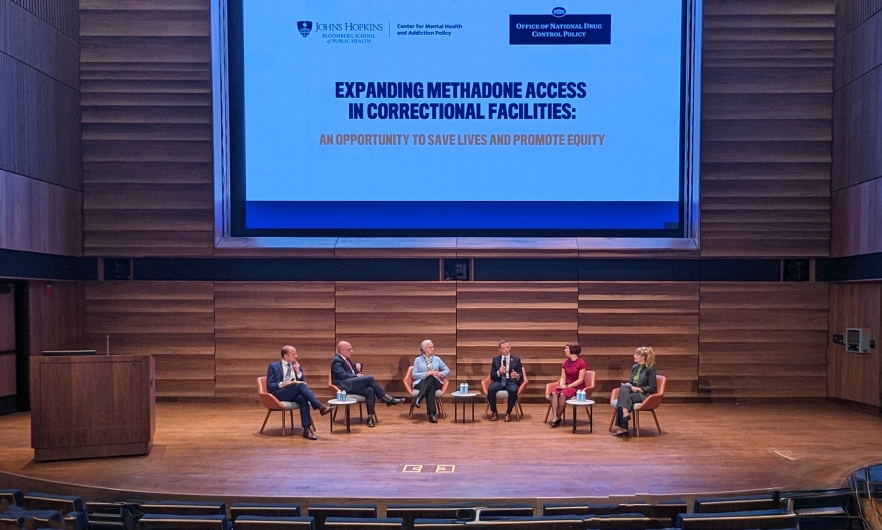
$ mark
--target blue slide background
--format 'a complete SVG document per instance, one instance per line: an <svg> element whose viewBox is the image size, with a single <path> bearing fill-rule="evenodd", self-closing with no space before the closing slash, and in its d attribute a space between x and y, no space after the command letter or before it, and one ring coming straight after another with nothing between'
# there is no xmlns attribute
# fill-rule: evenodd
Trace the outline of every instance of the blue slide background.
<svg viewBox="0 0 882 530"><path fill-rule="evenodd" d="M390 228L661 229L679 221L680 193L682 2L678 0L643 2L602 1L583 3L446 1L427 4L396 0L373 3L349 1L243 0L246 205L246 228ZM344 99L335 97L336 81L477 82L586 82L586 97L569 99ZM486 116L489 103L567 103L576 108L574 120L350 120L348 104L352 103L440 103L480 103ZM449 145L320 145L321 135L374 134L414 135L519 134L604 134L603 146ZM510 15L534 15L566 23L567 17L555 19L549 14L561 4L573 15L611 14L611 44L509 45ZM444 36L398 35L399 25L436 24L462 25ZM504 202L519 213L502 223L485 209ZM350 201L347 213L358 218L340 221L332 202ZM373 30L319 29L346 23L373 24ZM297 32L297 20L314 23L308 37ZM567 211L567 215L549 215L554 211Z"/></svg>

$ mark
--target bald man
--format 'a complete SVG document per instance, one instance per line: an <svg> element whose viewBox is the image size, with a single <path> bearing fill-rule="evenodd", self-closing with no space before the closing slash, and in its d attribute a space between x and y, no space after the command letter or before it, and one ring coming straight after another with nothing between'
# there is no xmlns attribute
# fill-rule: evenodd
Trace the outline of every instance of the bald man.
<svg viewBox="0 0 882 530"><path fill-rule="evenodd" d="M346 341L340 341L337 346L337 352L332 361L331 366L332 381L336 386L350 394L364 395L368 414L367 427L374 427L376 422L375 413L375 401L378 396L389 406L397 405L403 402L403 398L395 398L387 394L383 388L378 384L373 376L363 374L359 366L351 360L353 349L352 345Z"/></svg>

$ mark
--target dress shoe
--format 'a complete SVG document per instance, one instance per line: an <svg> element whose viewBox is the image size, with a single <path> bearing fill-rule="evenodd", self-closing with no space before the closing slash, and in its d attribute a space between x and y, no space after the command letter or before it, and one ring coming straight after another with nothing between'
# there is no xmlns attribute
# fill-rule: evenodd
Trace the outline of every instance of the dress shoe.
<svg viewBox="0 0 882 530"><path fill-rule="evenodd" d="M421 398L419 397L415 397L417 398L414 398L413 404L415 408L420 408L421 406Z"/></svg>
<svg viewBox="0 0 882 530"><path fill-rule="evenodd" d="M511 415L507 413L504 418L505 423L506 422L510 422L511 420Z"/></svg>
<svg viewBox="0 0 882 530"><path fill-rule="evenodd" d="M429 414L428 418L430 423L437 423L438 421L435 415L433 414Z"/></svg>
<svg viewBox="0 0 882 530"><path fill-rule="evenodd" d="M373 416L371 416L373 415L369 416L366 423L368 427L375 427L375 422Z"/></svg>
<svg viewBox="0 0 882 530"><path fill-rule="evenodd" d="M333 407L329 405L321 405L320 410L319 408L321 416L325 416L333 410Z"/></svg>
<svg viewBox="0 0 882 530"><path fill-rule="evenodd" d="M619 430L613 433L612 432L613 436L623 436L629 433L627 432L629 431L622 429Z"/></svg>
<svg viewBox="0 0 882 530"><path fill-rule="evenodd" d="M389 407L403 403L405 400L402 398L391 398L390 400L385 403Z"/></svg>
<svg viewBox="0 0 882 530"><path fill-rule="evenodd" d="M313 422L309 427L310 432L312 432L314 434L316 431L315 425Z"/></svg>
<svg viewBox="0 0 882 530"><path fill-rule="evenodd" d="M557 420L554 420L551 424L551 428L556 428L560 426L562 422L561 418Z"/></svg>
<svg viewBox="0 0 882 530"><path fill-rule="evenodd" d="M489 419L491 420L489 421L498 421L498 416L497 412L492 412Z"/></svg>
<svg viewBox="0 0 882 530"><path fill-rule="evenodd" d="M307 439L312 440L317 440L317 439L316 435L308 428L304 428L303 431L302 436Z"/></svg>

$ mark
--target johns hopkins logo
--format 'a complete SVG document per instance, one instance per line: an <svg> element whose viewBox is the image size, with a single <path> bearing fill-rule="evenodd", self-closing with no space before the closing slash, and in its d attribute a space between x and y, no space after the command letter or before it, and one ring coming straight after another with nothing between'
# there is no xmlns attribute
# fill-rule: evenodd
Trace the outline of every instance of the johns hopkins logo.
<svg viewBox="0 0 882 530"><path fill-rule="evenodd" d="M298 21L297 26L300 33L303 37L308 37L313 27L313 23L309 21Z"/></svg>
<svg viewBox="0 0 882 530"><path fill-rule="evenodd" d="M561 7L557 7L552 10L553 17L554 16L558 18L565 16L566 12L565 8Z"/></svg>

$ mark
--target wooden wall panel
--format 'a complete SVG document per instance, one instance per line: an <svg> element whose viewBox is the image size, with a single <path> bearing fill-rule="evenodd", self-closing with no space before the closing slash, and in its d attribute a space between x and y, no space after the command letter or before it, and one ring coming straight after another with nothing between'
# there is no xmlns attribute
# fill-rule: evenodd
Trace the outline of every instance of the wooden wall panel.
<svg viewBox="0 0 882 530"><path fill-rule="evenodd" d="M0 170L0 248L61 255L80 256L82 249L82 193L78 191Z"/></svg>
<svg viewBox="0 0 882 530"><path fill-rule="evenodd" d="M156 360L156 388L158 396L215 396L214 290L212 282L86 282L86 346L104 352L106 336L110 335L110 354L152 354Z"/></svg>
<svg viewBox="0 0 882 530"><path fill-rule="evenodd" d="M857 184L882 177L882 99L879 95L882 91L882 68L877 68L843 87L834 94L834 151L832 177L832 189L837 191ZM882 12L878 16L882 21Z"/></svg>
<svg viewBox="0 0 882 530"><path fill-rule="evenodd" d="M533 398L544 396L545 384L559 377L565 343L577 340L578 286L577 282L457 282L456 287L456 347L458 362L458 380L480 389L480 380L489 375L492 358L498 355L497 341L505 339L511 343L513 354L521 358L531 382L525 391L527 396Z"/></svg>
<svg viewBox="0 0 882 530"><path fill-rule="evenodd" d="M827 344L828 376L828 396L859 402L877 407L882 406L880 380L880 371L882 367L880 348L882 333L882 282L864 283L830 284L829 334ZM877 346L867 354L850 353L845 351L845 345L832 343L832 334L844 334L844 330L850 327L869 328Z"/></svg>
<svg viewBox="0 0 882 530"><path fill-rule="evenodd" d="M773 398L826 397L826 358L828 285L820 283L702 283L700 288L699 381L699 395L707 397L742 397Z"/></svg>
<svg viewBox="0 0 882 530"><path fill-rule="evenodd" d="M50 26L55 29L68 38L74 40L78 38L79 21L78 10L78 0L11 0L11 1Z"/></svg>
<svg viewBox="0 0 882 530"><path fill-rule="evenodd" d="M85 318L83 302L84 296L84 288L82 282L40 281L29 281L28 286L29 336L31 356L41 355L42 351L51 350L80 349L84 347L84 326Z"/></svg>
<svg viewBox="0 0 882 530"><path fill-rule="evenodd" d="M834 33L833 0L815 0L803 2L762 1L740 2L713 0L704 2L701 194L701 252L703 256L826 256L829 252L829 171L831 160L831 109L830 103Z"/></svg>
<svg viewBox="0 0 882 530"><path fill-rule="evenodd" d="M81 189L82 177L80 166L81 156L79 126L79 93L76 85L70 86L25 63L19 58L0 50L0 90L4 95L0 110L0 130L15 131L15 134L4 134L0 148L0 169L74 189ZM76 42L67 41L68 48L61 46L51 47L50 43L40 41L41 34L30 35L8 29L6 37L36 47L48 46L51 51L56 48L77 50ZM0 5L6 4L6 10L18 9L7 4L9 0L3 0Z"/></svg>
<svg viewBox="0 0 882 530"><path fill-rule="evenodd" d="M333 282L217 282L215 289L216 396L256 397L256 378L267 374L268 364L279 360L282 346L290 344L297 348L299 361L304 369L304 374L314 392L322 396L331 394L327 389L328 371L335 344L335 291Z"/></svg>
<svg viewBox="0 0 882 530"><path fill-rule="evenodd" d="M84 253L93 256L210 256L213 252L213 208L209 8L209 0L189 0L177 2L117 2L113 0L83 0L80 5L82 55L81 59L84 190Z"/></svg>
<svg viewBox="0 0 882 530"><path fill-rule="evenodd" d="M82 185L79 104L79 47L76 34L76 0L0 0L0 132L0 239L0 248L55 254L78 256L82 253Z"/></svg>
<svg viewBox="0 0 882 530"><path fill-rule="evenodd" d="M430 338L436 346L436 353L452 369L449 378L457 382L458 349L456 340L457 328L457 284L453 282L336 282L336 341L327 348L324 362L325 370L329 370L331 358L338 340L350 341L354 349L353 359L365 363L367 373L373 374L383 387L397 394L405 391L401 380L419 353L420 342Z"/></svg>
<svg viewBox="0 0 882 530"><path fill-rule="evenodd" d="M833 191L831 255L837 257L849 256L882 251L882 184L882 91L882 0L854 0L847 2L838 2L836 16L837 34L833 110L834 116L833 159L831 187Z"/></svg>
<svg viewBox="0 0 882 530"><path fill-rule="evenodd" d="M634 351L639 346L650 346L657 355L657 372L667 378L666 395L674 397L696 397L698 386L699 287L697 282L579 282L578 336L588 367L596 371L596 395L609 398L609 392L629 377Z"/></svg>
<svg viewBox="0 0 882 530"><path fill-rule="evenodd" d="M831 257L840 257L882 252L882 177L833 192L832 197Z"/></svg>

